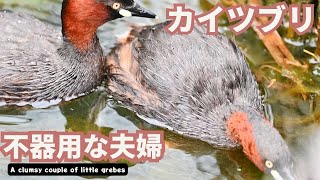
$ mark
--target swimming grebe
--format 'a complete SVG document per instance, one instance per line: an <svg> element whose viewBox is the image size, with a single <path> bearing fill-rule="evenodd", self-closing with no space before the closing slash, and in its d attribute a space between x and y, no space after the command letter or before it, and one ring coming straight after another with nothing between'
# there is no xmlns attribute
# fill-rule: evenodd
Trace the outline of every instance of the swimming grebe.
<svg viewBox="0 0 320 180"><path fill-rule="evenodd" d="M222 35L212 36L206 35L205 29L197 26L190 35L170 35L163 29L169 22L145 28L141 30L135 29L128 38L123 40L117 48L113 49L108 59L110 78L108 84L109 89L116 99L122 102L147 119L151 118L160 121L155 124L165 127L189 137L199 139L218 147L231 148L241 146L247 157L261 170L272 175L276 179L294 179L293 170L293 164L288 147L279 133L263 115L262 99L259 92L257 83L247 64L243 55L235 43Z"/></svg>
<svg viewBox="0 0 320 180"><path fill-rule="evenodd" d="M130 15L151 18L155 18L155 14L145 9L132 0L64 0L62 6L62 37L57 29L44 23L29 15L3 11L0 12L0 24L1 28L0 45L0 104L12 104L25 105L33 102L58 100L76 97L91 91L103 80L105 60L96 33L97 28L107 22L121 17Z"/></svg>

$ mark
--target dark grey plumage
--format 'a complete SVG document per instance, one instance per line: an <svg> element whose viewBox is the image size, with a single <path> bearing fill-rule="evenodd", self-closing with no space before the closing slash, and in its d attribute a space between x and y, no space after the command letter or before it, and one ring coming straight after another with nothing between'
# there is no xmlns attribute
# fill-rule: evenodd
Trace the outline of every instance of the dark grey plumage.
<svg viewBox="0 0 320 180"><path fill-rule="evenodd" d="M262 102L257 83L238 47L233 42L223 35L211 36L205 34L205 30L201 27L195 27L191 35L170 35L163 29L169 22L145 28L143 30L135 29L127 39L123 40L119 46L112 51L108 59L110 78L108 84L109 89L115 97L140 114L148 121L157 125L163 126L189 137L199 139L217 147L227 148L242 147L243 151L252 162L261 170L279 179L296 179L293 169L293 164L288 147L280 134L264 116ZM161 122L151 121L148 117Z"/></svg>
<svg viewBox="0 0 320 180"><path fill-rule="evenodd" d="M225 147L236 147L238 144L231 140L226 131L226 119L233 111L242 110L242 107L249 107L259 112L262 112L262 105L257 84L242 54L237 46L230 40L222 35L212 36L206 35L205 29L201 27L196 27L190 35L177 35L171 36L163 30L166 23L146 28L142 30L132 44L132 58L139 63L137 70L133 72L129 72L135 77L136 81L135 85L131 86L129 82L122 82L129 80L123 74L127 74L120 71L119 75L112 75L111 80L109 84L116 97L122 101L128 103L139 113L158 120L173 128L173 130L177 131L187 136L197 138L210 143L216 146ZM119 64L119 49L115 49L110 59L115 59Z"/></svg>
<svg viewBox="0 0 320 180"><path fill-rule="evenodd" d="M29 15L19 13L5 12L0 12L0 25L1 29L0 44L0 102L5 102L8 104L15 104L21 102L30 102L46 100L51 100L59 98L63 99L72 96L78 96L91 91L100 83L102 76L102 51L97 38L95 41L95 45L91 50L84 53L77 50L70 44L63 41L61 30L46 24Z"/></svg>

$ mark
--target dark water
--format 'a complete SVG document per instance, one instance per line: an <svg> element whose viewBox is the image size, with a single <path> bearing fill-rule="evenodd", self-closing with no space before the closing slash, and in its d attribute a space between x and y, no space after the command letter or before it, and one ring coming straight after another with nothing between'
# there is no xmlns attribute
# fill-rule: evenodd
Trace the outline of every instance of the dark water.
<svg viewBox="0 0 320 180"><path fill-rule="evenodd" d="M303 62L310 64L310 68L306 70L297 69L284 70L277 66L272 58L256 35L251 29L241 36L233 37L226 27L226 21L222 18L220 24L220 29L223 33L236 40L246 55L253 71L257 78L265 95L265 101L267 105L268 115L285 138L288 143L293 154L296 159L297 169L301 171L302 179L320 179L319 169L320 165L320 132L319 123L320 113L319 98L320 66L310 56L302 51L306 49L312 52L316 47L316 36L311 34L301 37L290 36L290 31L285 24L279 31L295 57ZM121 129L135 130L140 129L159 129L140 119L132 112L116 105L116 103L100 90L88 96L47 109L0 107L0 131L30 131L34 130L49 131L98 131L105 134ZM108 179L182 179L270 179L262 174L243 154L240 150L230 151L215 149L205 143L180 136L168 131L165 132L167 149L164 159L159 163L148 163L136 165L130 168L128 177L119 178L113 177ZM172 2L183 2L198 12L209 10L215 2L214 0L165 1L153 0L143 0L142 4L157 13L162 19L157 21L139 18L131 18L114 21L102 27L99 31L99 37L107 54L109 48L113 46L117 37L128 32L128 25L135 23L143 25L156 23L165 20L165 7L171 7ZM60 0L0 0L0 8L30 13L47 22L56 26L60 26ZM28 178L6 177L6 166L10 160L0 155L0 179L30 179ZM84 179L81 177L53 177L50 179ZM273 80L277 80L273 85L269 86ZM31 179L44 179L40 177Z"/></svg>

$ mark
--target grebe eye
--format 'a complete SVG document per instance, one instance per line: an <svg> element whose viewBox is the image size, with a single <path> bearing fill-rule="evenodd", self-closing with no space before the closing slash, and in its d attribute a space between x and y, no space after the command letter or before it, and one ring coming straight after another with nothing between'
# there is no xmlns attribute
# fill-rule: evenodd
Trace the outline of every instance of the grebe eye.
<svg viewBox="0 0 320 180"><path fill-rule="evenodd" d="M265 163L266 167L270 169L273 168L273 163L272 162L267 160Z"/></svg>
<svg viewBox="0 0 320 180"><path fill-rule="evenodd" d="M114 10L118 10L121 6L121 4L119 3L114 3L112 6L112 7Z"/></svg>

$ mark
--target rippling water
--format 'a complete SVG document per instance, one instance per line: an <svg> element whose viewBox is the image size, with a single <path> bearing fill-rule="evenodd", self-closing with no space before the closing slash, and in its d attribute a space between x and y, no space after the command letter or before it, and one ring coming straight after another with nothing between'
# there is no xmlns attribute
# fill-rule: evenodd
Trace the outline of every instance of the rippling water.
<svg viewBox="0 0 320 180"><path fill-rule="evenodd" d="M260 84L266 95L266 102L269 108L268 116L275 120L275 125L286 138L295 157L298 166L304 179L320 179L319 169L320 165L320 159L319 155L320 149L320 130L318 126L318 115L320 111L318 104L319 98L316 96L307 100L302 100L296 95L291 95L288 91L264 88L269 82L261 78L260 67L274 62L252 30L250 30L244 34L235 38L244 51L254 72L258 78ZM126 129L131 131L139 129L158 129L140 119L132 112L119 106L105 94L100 92L95 92L88 96L47 109L0 107L0 131L30 131L34 130L49 131L99 131L105 134L121 129ZM194 179L267 179L243 154L240 150L230 151L215 149L205 143L183 137L166 130L166 141L167 149L164 159L159 163L146 163L136 165L130 168L128 177L112 177L108 179L173 179L177 180ZM137 23L143 25L152 24L163 20L165 15L165 8L174 2L185 2L190 7L199 12L209 9L215 1L204 0L174 1L144 0L142 4L157 13L162 19L157 21L148 19L138 18L121 19L107 24L99 30L99 36L106 53L114 45L117 37L128 32L128 25ZM0 0L0 8L30 13L44 21L60 27L60 0ZM299 56L299 47L315 48L315 38L310 38L307 44L302 40L295 41L291 39L285 39L289 47ZM0 155L0 179L28 179L30 178L8 177L6 167L10 160ZM81 177L46 177L46 179L85 179ZM230 33L223 28L225 24L222 19L221 26L224 33L230 36ZM272 79L274 74L270 73L267 78ZM31 179L44 179L41 177Z"/></svg>

